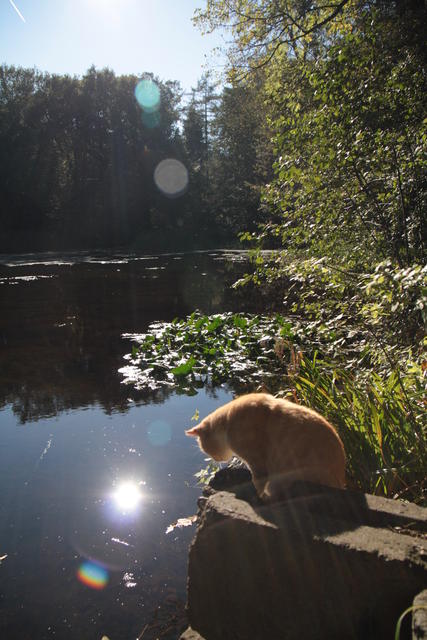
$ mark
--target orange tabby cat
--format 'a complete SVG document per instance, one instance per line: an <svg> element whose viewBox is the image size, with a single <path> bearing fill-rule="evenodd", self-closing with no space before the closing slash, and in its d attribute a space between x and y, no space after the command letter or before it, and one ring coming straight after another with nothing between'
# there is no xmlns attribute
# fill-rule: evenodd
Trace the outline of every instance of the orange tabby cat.
<svg viewBox="0 0 427 640"><path fill-rule="evenodd" d="M313 410L264 393L254 393L242 396L220 407L209 415L198 425L186 431L186 435L197 437L201 449L216 460L229 460L234 453L249 466L255 487L261 497L270 497L271 491L270 481L280 482L280 487L287 487L295 480L303 480L328 486L342 488L345 484L345 454L342 442L335 430L325 419Z"/></svg>

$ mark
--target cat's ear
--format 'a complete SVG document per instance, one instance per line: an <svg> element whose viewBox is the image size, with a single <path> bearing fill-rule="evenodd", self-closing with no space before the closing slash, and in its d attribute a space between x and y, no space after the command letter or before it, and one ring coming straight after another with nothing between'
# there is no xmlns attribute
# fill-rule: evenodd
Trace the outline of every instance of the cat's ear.
<svg viewBox="0 0 427 640"><path fill-rule="evenodd" d="M203 427L202 425L198 425L193 427L192 428L185 431L185 434L188 436L196 437L200 435L200 433L203 429Z"/></svg>

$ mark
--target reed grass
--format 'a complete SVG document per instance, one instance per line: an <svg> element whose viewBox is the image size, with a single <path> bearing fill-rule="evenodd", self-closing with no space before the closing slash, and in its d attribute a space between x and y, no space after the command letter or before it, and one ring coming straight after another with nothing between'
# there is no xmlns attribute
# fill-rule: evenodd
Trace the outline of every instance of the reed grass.
<svg viewBox="0 0 427 640"><path fill-rule="evenodd" d="M381 375L375 372L353 373L335 366L318 358L315 354L313 358L301 358L298 367L294 366L288 378L297 401L314 408L329 419L341 436L347 453L349 484L364 491L391 497L403 497L415 502L425 504L426 456L426 439L424 373L422 365L412 362L405 369L393 370Z"/></svg>

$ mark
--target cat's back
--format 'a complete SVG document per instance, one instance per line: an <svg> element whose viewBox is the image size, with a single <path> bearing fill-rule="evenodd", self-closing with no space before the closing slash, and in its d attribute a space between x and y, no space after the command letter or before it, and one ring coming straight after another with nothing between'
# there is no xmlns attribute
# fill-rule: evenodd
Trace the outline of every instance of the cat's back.
<svg viewBox="0 0 427 640"><path fill-rule="evenodd" d="M345 469L345 454L342 442L334 427L322 416L312 409L265 393L254 393L238 398L230 404L228 412L228 429L230 446L240 455L248 460L255 459L261 460L272 470L299 468L322 469L316 477L328 475L330 469L335 468L334 475L340 479L333 486L343 486Z"/></svg>
<svg viewBox="0 0 427 640"><path fill-rule="evenodd" d="M263 432L263 436L275 450L275 445L284 442L288 445L291 440L293 449L299 448L301 452L311 449L318 449L324 447L344 451L340 437L334 427L321 415L313 409L282 398L277 398L268 394L249 394L255 398L248 398L249 406L248 415L251 411L251 407L258 407L253 414L252 427ZM262 396L257 400L256 395Z"/></svg>
<svg viewBox="0 0 427 640"><path fill-rule="evenodd" d="M319 423L333 429L322 416L315 411L307 407L303 406L282 398L277 398L270 394L266 393L251 393L237 398L220 409L226 409L227 418L230 426L243 422L246 424L257 424L260 428L264 425L275 425L279 428L295 423L299 425Z"/></svg>
<svg viewBox="0 0 427 640"><path fill-rule="evenodd" d="M235 417L244 418L247 414L256 415L260 418L263 414L268 415L274 410L277 409L278 403L275 397L267 393L251 393L238 397L229 404L229 416L232 420Z"/></svg>

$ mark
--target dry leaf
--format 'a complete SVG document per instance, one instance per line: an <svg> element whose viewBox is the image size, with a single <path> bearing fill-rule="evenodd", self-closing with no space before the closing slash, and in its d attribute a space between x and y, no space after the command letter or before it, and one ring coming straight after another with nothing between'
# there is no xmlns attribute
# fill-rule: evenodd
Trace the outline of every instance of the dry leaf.
<svg viewBox="0 0 427 640"><path fill-rule="evenodd" d="M197 515L193 515L188 517L182 518L180 518L176 521L168 526L166 530L166 534L170 533L171 532L176 528L180 528L192 525L196 520L197 519Z"/></svg>

